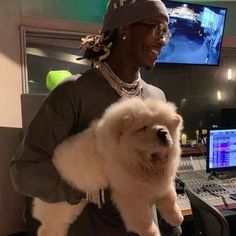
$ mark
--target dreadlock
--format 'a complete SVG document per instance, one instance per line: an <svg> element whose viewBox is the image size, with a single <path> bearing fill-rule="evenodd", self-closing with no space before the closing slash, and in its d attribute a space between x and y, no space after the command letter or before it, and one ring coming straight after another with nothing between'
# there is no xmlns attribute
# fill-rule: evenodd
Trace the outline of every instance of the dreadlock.
<svg viewBox="0 0 236 236"><path fill-rule="evenodd" d="M118 31L117 29L114 30L105 32L104 34L100 35L89 35L84 38L81 39L81 43L80 48L85 49L84 55L83 58L90 60L94 63L105 60L110 54L110 52L112 48L116 42Z"/></svg>

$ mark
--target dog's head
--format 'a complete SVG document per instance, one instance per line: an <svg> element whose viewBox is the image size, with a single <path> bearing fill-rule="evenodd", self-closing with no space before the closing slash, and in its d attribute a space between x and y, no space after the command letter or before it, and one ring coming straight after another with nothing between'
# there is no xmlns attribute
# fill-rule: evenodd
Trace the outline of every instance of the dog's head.
<svg viewBox="0 0 236 236"><path fill-rule="evenodd" d="M151 168L155 166L157 162L165 162L172 156L173 158L180 155L180 147L179 142L180 136L180 132L182 128L182 117L176 113L176 108L173 104L154 100L146 100L144 101L139 98L128 99L122 100L110 106L105 112L102 118L98 121L96 129L96 134L98 141L98 148L104 155L116 159L119 163L132 165L135 169L137 165L145 165L144 169L149 166Z"/></svg>

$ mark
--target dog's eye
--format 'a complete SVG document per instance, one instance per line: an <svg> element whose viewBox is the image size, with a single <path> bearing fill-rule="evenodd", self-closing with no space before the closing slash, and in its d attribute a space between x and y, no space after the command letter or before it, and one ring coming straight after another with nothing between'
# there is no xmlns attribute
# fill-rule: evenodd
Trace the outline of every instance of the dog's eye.
<svg viewBox="0 0 236 236"><path fill-rule="evenodd" d="M144 126L137 131L140 132L144 131L149 127L146 126Z"/></svg>

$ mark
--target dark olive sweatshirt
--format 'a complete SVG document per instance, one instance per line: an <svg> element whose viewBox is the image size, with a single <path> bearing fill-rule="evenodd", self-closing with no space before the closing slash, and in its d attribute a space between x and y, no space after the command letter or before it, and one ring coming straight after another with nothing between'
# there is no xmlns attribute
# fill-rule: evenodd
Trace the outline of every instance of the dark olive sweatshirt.
<svg viewBox="0 0 236 236"><path fill-rule="evenodd" d="M69 79L56 87L47 97L29 126L25 137L11 163L11 174L13 185L18 192L29 197L37 197L47 202L51 202L66 201L72 204L78 203L84 194L74 189L61 179L51 160L55 147L69 136L80 132L89 126L92 120L100 117L108 106L119 99L120 97L98 70L95 68L86 72L77 79ZM71 236L123 236L134 235L126 232L121 218L111 201L108 200L102 209L98 209L96 205L89 203L83 212L72 226L68 235ZM152 98L165 101L164 93L159 89L144 82L143 93L143 98Z"/></svg>

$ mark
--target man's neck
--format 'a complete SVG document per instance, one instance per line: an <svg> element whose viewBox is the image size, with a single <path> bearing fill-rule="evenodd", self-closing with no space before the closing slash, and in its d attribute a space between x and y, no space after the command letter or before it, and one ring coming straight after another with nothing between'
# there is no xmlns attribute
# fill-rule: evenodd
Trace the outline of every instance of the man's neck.
<svg viewBox="0 0 236 236"><path fill-rule="evenodd" d="M127 61L128 60L120 57L115 57L114 55L110 55L106 61L106 62L111 68L116 75L123 81L127 83L131 83L137 79L139 74L139 68L134 66Z"/></svg>

